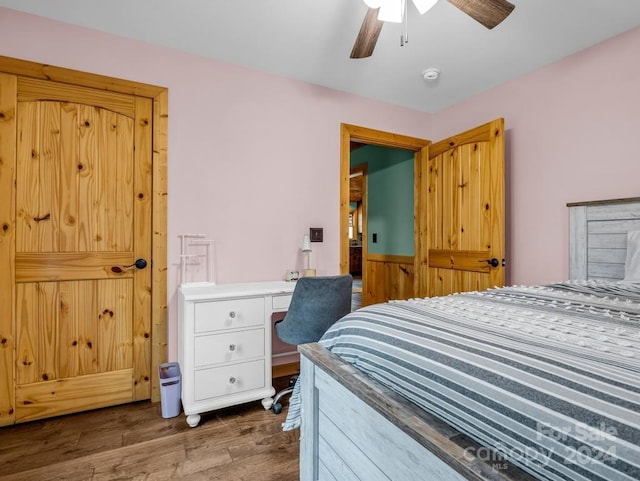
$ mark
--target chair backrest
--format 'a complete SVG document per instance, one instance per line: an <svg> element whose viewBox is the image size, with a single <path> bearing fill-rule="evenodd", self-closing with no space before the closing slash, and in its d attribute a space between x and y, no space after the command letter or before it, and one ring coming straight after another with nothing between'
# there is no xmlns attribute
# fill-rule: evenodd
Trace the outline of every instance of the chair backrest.
<svg viewBox="0 0 640 481"><path fill-rule="evenodd" d="M289 308L284 319L275 325L276 332L279 338L286 343L295 345L318 341L331 325L351 311L352 276L349 274L336 276L304 277L297 281Z"/></svg>

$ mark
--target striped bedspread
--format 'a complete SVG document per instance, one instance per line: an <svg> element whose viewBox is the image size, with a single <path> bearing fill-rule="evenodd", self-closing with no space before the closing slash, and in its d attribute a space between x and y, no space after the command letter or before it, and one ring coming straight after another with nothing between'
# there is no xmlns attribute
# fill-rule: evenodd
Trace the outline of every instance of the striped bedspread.
<svg viewBox="0 0 640 481"><path fill-rule="evenodd" d="M512 287L433 298L398 301L365 307L346 316L335 324L323 337L320 344L389 388L399 393L484 446L498 451L509 461L541 480L640 480L640 284L586 281L527 287ZM299 392L295 389L284 430L299 426ZM478 456L488 455L486 451L471 454Z"/></svg>

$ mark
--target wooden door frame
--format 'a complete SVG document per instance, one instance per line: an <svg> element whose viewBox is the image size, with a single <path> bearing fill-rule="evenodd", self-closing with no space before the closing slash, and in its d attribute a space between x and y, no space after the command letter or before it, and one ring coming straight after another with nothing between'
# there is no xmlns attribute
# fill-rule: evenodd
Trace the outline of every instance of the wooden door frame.
<svg viewBox="0 0 640 481"><path fill-rule="evenodd" d="M368 225L367 219L368 211L367 187L368 177L368 163L363 163L351 169L349 173L350 176L355 173L359 173L363 177L362 190L362 197L361 201L362 207L362 223L358 225L362 230L361 261L361 274L362 284L364 287L365 279L365 269L367 253L368 249L367 245ZM357 238L358 233L356 229L355 234Z"/></svg>
<svg viewBox="0 0 640 481"><path fill-rule="evenodd" d="M349 204L350 142L356 142L372 145L409 150L414 152L414 270L415 274L414 285L414 297L426 297L427 289L428 248L425 228L427 224L427 179L426 172L428 161L428 152L427 147L432 143L428 140L381 131L359 126L341 123L340 174L340 272L344 274L349 272L349 249L348 226Z"/></svg>
<svg viewBox="0 0 640 481"><path fill-rule="evenodd" d="M154 368L167 360L167 182L168 88L104 76L7 57L0 56L0 72L13 75L53 81L149 98L153 101L152 208L152 277L151 288L152 304L150 337L151 341L151 373L155 372ZM0 298L3 302L0 311L0 375L15 384L15 301L15 274L12 263L15 259L15 204L11 198L8 206L0 211L0 255L10 258L10 268L0 272ZM5 192L15 193L15 147L7 147L7 141L0 148L0 179L3 189L8 188ZM0 425L7 424L9 419L15 416L15 399L13 390L6 392L7 386L0 384L0 396L10 400L7 406L0 401ZM0 100L0 123L16 116L16 104L10 105ZM158 376L151 375L151 400L160 401L160 389ZM0 135L11 136L0 125Z"/></svg>

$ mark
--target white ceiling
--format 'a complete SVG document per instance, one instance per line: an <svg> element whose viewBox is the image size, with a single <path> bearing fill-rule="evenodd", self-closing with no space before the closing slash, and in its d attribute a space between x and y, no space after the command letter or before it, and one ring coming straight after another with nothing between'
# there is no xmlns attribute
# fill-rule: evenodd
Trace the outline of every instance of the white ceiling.
<svg viewBox="0 0 640 481"><path fill-rule="evenodd" d="M640 25L640 0L511 0L516 6L514 12L498 27L488 30L444 0L422 17L410 3L408 20L409 44L400 47L401 25L385 23L372 58L356 60L349 59L350 51L367 9L361 0L1 0L2 6L165 46L247 67L269 72L423 111L433 113L539 67ZM443 73L435 83L426 83L421 74L428 67L438 67Z"/></svg>

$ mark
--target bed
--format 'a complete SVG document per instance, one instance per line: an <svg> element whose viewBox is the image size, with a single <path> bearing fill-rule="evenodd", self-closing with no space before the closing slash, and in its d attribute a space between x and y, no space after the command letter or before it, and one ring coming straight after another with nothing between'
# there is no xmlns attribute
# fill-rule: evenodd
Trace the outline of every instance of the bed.
<svg viewBox="0 0 640 481"><path fill-rule="evenodd" d="M285 430L301 424L300 480L330 480L452 481L457 480L640 480L640 282L625 279L625 264L638 261L639 254L626 249L640 227L640 198L570 205L570 281L542 286L517 286L429 299L418 299L372 305L347 315L332 327L320 342L301 346L301 375L290 404Z"/></svg>

